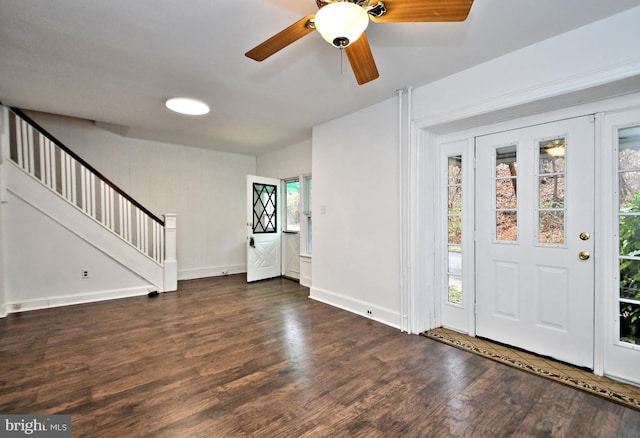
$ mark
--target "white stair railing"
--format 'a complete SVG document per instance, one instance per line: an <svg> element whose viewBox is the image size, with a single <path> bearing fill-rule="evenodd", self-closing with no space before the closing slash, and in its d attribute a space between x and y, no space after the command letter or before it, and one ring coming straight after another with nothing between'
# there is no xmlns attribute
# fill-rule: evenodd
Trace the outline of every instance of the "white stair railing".
<svg viewBox="0 0 640 438"><path fill-rule="evenodd" d="M160 265L164 265L165 253L165 222L156 216L115 185L18 109L12 108L9 112L10 145L9 150L10 158L16 165L73 205ZM175 226L171 232L175 235Z"/></svg>

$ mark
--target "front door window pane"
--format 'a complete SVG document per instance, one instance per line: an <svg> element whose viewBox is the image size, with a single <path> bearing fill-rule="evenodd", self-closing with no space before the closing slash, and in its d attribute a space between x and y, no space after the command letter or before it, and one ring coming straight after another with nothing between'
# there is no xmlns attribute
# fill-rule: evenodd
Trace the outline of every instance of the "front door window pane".
<svg viewBox="0 0 640 438"><path fill-rule="evenodd" d="M515 187L516 178L511 177L496 179L496 209L499 211L512 211L517 209L516 185Z"/></svg>
<svg viewBox="0 0 640 438"><path fill-rule="evenodd" d="M564 211L543 211L545 210L539 212L539 243L550 244L560 244L564 242L564 221L565 223Z"/></svg>
<svg viewBox="0 0 640 438"><path fill-rule="evenodd" d="M517 212L518 208L517 191L518 184L517 163L517 145L510 145L508 146L496 148L495 155L495 166L496 170L495 175L494 193L495 203L495 241L518 241L518 224Z"/></svg>
<svg viewBox="0 0 640 438"><path fill-rule="evenodd" d="M566 140L563 137L540 141L538 145L538 175L537 179L538 191L538 243L558 245L565 243L565 160Z"/></svg>
<svg viewBox="0 0 640 438"><path fill-rule="evenodd" d="M626 343L640 345L640 127L631 127L619 130L618 155L618 204L619 226L618 230L619 238L619 312L618 316L619 324L619 341Z"/></svg>
<svg viewBox="0 0 640 438"><path fill-rule="evenodd" d="M539 176L539 195L540 209L564 209L565 197L565 181L563 175L557 175L553 176Z"/></svg>

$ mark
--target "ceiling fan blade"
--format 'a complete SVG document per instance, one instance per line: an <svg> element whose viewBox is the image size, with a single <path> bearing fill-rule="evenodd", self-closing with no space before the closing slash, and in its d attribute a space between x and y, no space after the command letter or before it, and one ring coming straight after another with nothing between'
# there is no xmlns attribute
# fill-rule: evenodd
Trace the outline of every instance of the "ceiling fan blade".
<svg viewBox="0 0 640 438"><path fill-rule="evenodd" d="M308 27L307 24L316 15L312 14L306 16L277 34L245 53L246 56L257 61L262 61L272 55L301 38L314 31L314 28Z"/></svg>
<svg viewBox="0 0 640 438"><path fill-rule="evenodd" d="M467 17L474 0L382 0L387 12L380 17L375 17L371 16L371 20L377 23L390 22L447 22L464 21Z"/></svg>
<svg viewBox="0 0 640 438"><path fill-rule="evenodd" d="M367 37L364 32L357 41L346 47L346 53L359 86L378 78L379 75Z"/></svg>

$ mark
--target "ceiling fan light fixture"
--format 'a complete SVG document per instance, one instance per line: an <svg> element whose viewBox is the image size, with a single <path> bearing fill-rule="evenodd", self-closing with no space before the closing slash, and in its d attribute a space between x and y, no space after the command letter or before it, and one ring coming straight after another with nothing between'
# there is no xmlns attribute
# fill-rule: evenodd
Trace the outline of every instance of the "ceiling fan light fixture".
<svg viewBox="0 0 640 438"><path fill-rule="evenodd" d="M176 97L168 99L165 103L166 107L171 110L178 113L188 115L203 115L209 113L210 109L208 105L201 101L195 99L183 97Z"/></svg>
<svg viewBox="0 0 640 438"><path fill-rule="evenodd" d="M348 1L337 1L339 2L330 3L321 8L316 14L314 20L316 29L326 41L336 47L344 48L358 40L367 27L369 22L369 17L367 11L362 7Z"/></svg>

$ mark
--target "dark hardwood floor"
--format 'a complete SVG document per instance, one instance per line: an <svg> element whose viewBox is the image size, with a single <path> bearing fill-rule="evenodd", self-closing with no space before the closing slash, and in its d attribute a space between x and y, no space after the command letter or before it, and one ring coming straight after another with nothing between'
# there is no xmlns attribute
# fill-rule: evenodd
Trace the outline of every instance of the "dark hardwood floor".
<svg viewBox="0 0 640 438"><path fill-rule="evenodd" d="M74 437L345 437L449 437L640 437L640 412L417 335L410 335L359 316L308 299L308 289L284 278L246 284L242 275L179 282L179 291L154 298L140 297L10 315L0 321L0 413L29 414L71 414Z"/></svg>

